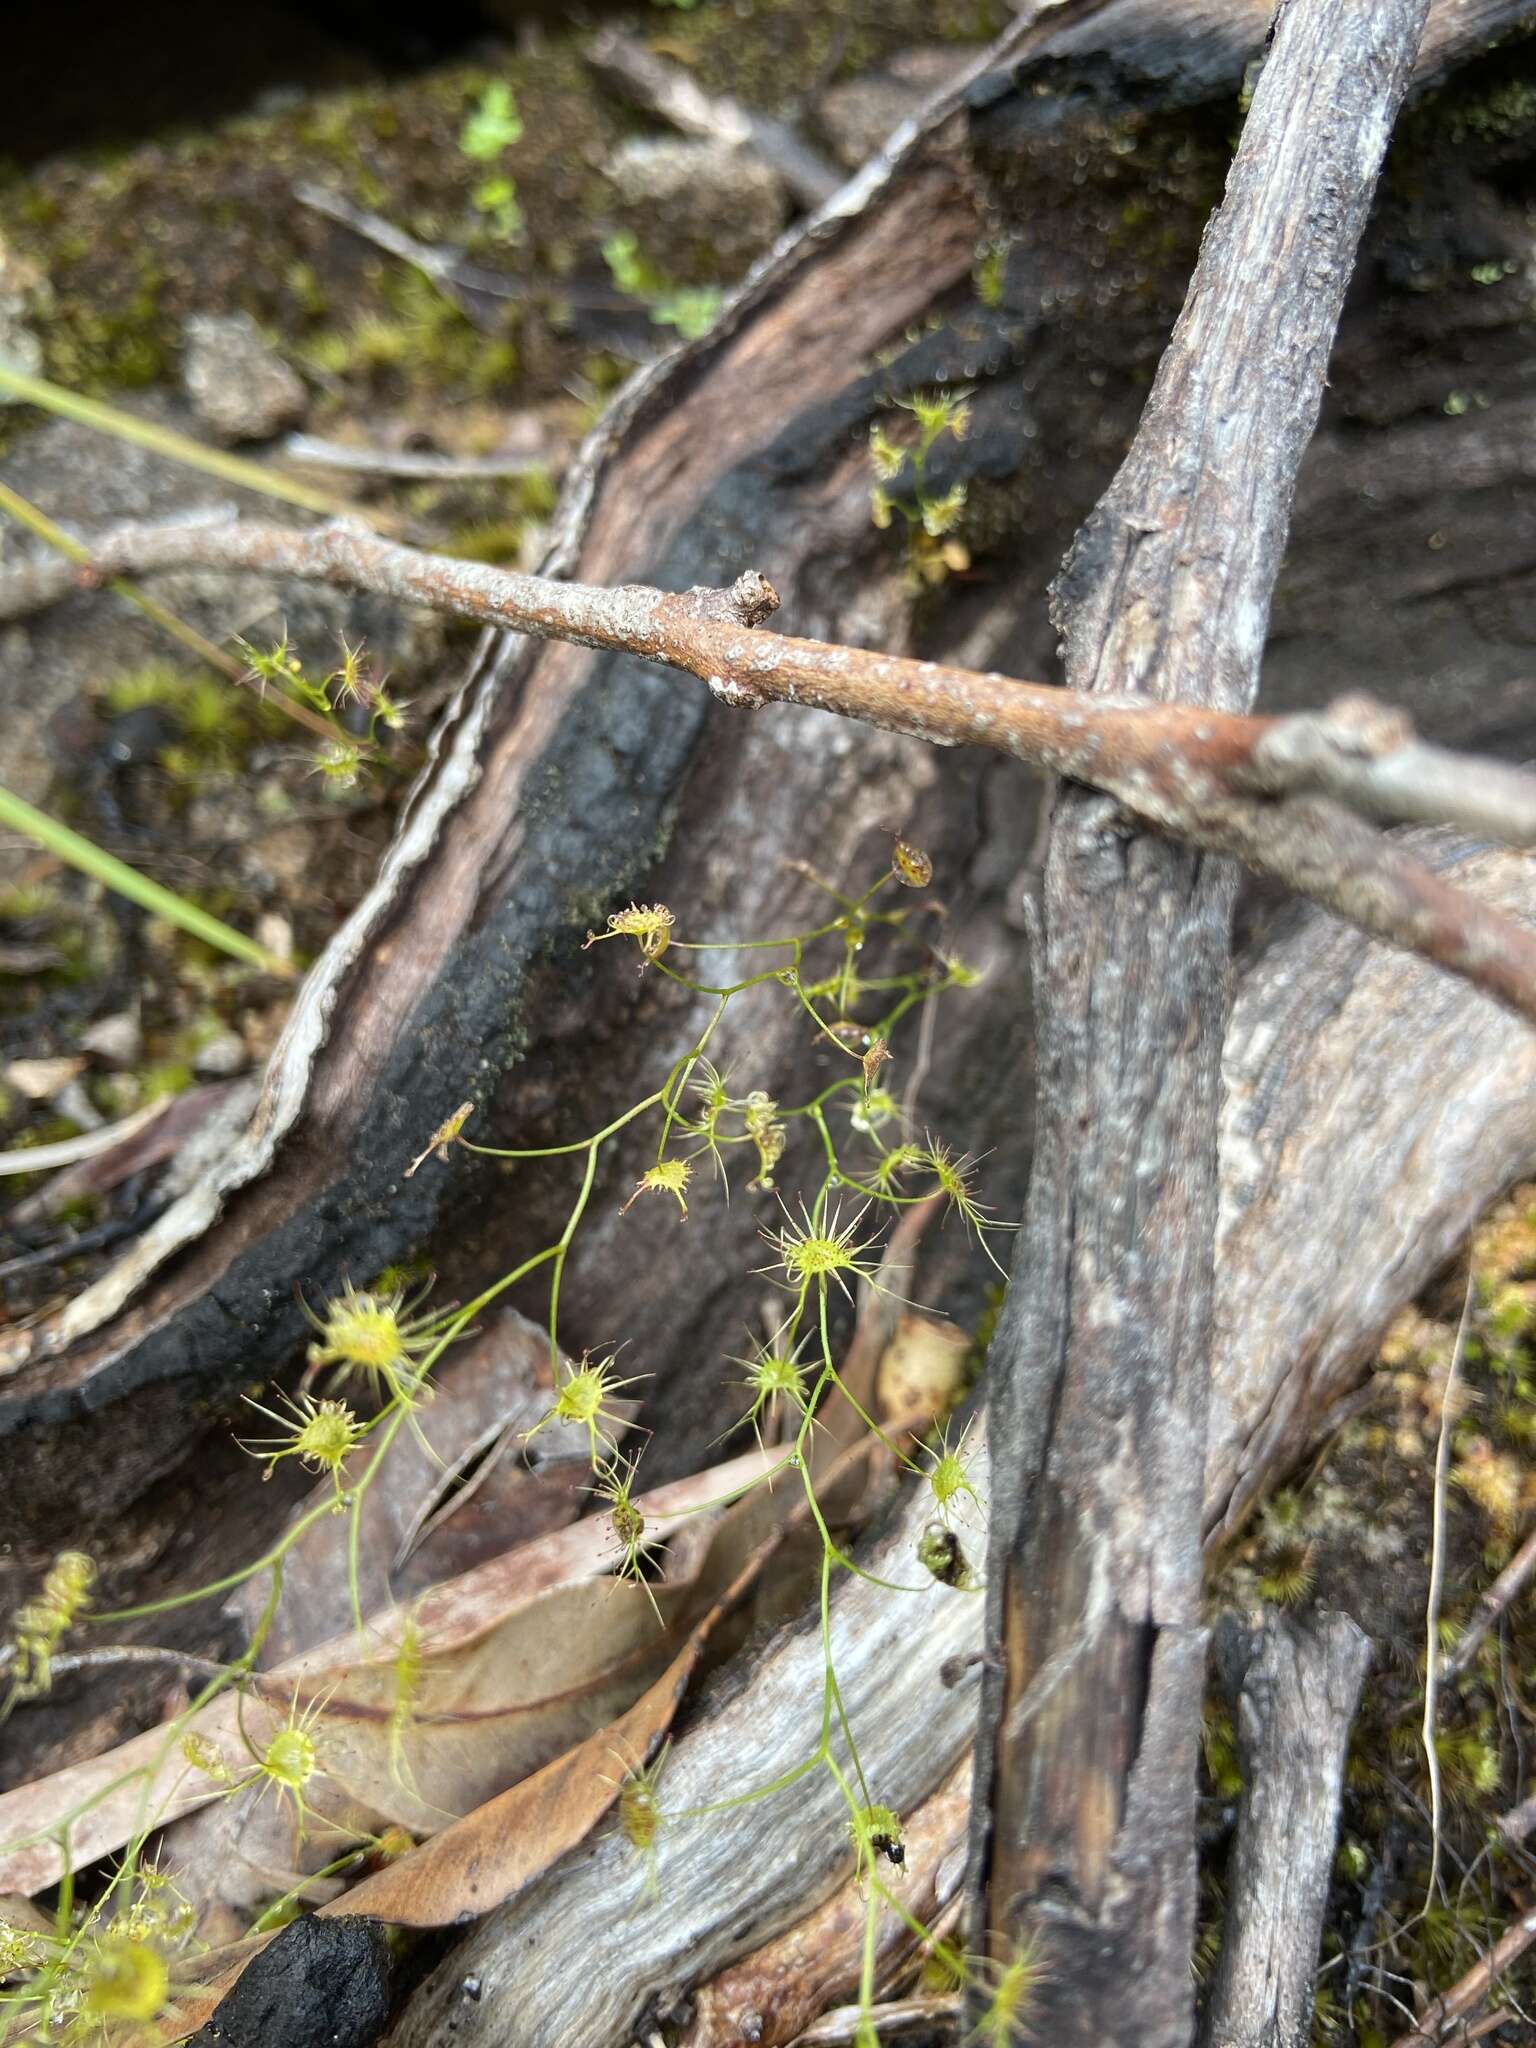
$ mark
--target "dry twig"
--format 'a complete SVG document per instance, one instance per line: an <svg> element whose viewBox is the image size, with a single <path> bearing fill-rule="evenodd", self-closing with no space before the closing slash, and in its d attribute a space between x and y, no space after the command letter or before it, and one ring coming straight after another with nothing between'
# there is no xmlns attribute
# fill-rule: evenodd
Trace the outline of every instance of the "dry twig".
<svg viewBox="0 0 1536 2048"><path fill-rule="evenodd" d="M776 172L801 204L813 209L824 205L846 180L840 172L786 124L744 109L734 98L707 94L683 67L663 58L635 37L611 26L592 39L587 59L599 76L636 104L662 118L683 133L750 151Z"/></svg>
<svg viewBox="0 0 1536 2048"><path fill-rule="evenodd" d="M1410 2030L1398 2038L1392 2048L1424 2048L1443 2039L1453 2023L1481 2003L1494 1990L1501 1979L1536 1941L1536 1908L1522 1914L1487 1952L1450 1989L1431 2003ZM1475 2038L1474 2033L1453 2037L1458 2040Z"/></svg>
<svg viewBox="0 0 1536 2048"><path fill-rule="evenodd" d="M749 709L776 702L827 710L940 745L982 744L1113 796L1137 820L1205 851L1224 853L1318 902L1377 938L1424 955L1536 1019L1536 935L1447 885L1359 816L1452 822L1518 846L1536 846L1536 775L1420 743L1402 715L1355 697L1321 713L1278 719L1107 695L1075 696L1041 683L758 631L778 600L763 576L746 571L728 591L663 592L644 586L599 589L422 552L344 523L292 530L253 522L124 524L94 538L89 569L67 559L41 558L0 573L0 620L13 619L118 576L197 566L289 577L360 590L537 637L636 654L699 676L722 702Z"/></svg>

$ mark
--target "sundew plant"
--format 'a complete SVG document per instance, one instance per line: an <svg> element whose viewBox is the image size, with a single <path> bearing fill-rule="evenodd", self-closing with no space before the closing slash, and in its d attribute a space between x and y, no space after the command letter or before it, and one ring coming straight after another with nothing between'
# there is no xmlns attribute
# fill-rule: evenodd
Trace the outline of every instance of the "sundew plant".
<svg viewBox="0 0 1536 2048"><path fill-rule="evenodd" d="M243 1656L207 1671L185 1710L164 1728L157 1762L142 1767L141 1819L115 1867L82 1907L68 1873L70 1832L89 1800L51 1825L67 1870L48 1930L0 1931L0 2040L108 2041L159 2038L174 2030L177 1973L192 1948L192 1914L156 1870L152 1841L166 1812L167 1765L216 1797L254 1788L284 1804L301 1840L325 1794L325 1694L277 1698L255 1669L283 1596L285 1560L316 1523L340 1520L358 1633L365 1633L359 1573L363 1506L373 1487L390 1485L390 1455L403 1431L416 1430L444 1353L500 1295L541 1276L549 1347L550 1402L525 1439L559 1422L585 1447L594 1497L616 1541L614 1572L651 1592L661 1531L638 1499L641 1452L620 1452L629 1396L644 1374L621 1347L568 1358L559 1344L567 1256L593 1202L605 1150L634 1126L648 1130L647 1161L621 1203L674 1207L681 1232L698 1201L723 1198L733 1181L764 1200L761 1273L782 1293L782 1315L769 1337L728 1369L740 1392L740 1421L768 1445L756 1487L789 1481L819 1542L818 1599L825 1669L818 1718L807 1725L805 1757L787 1772L697 1810L668 1813L660 1759L619 1758L611 1781L620 1833L648 1861L659 1831L781 1793L813 1771L830 1773L846 1806L849 1849L866 1903L860 2039L873 2043L877 1917L884 1907L901 1918L953 1980L996 1990L998 2041L1014 2038L1032 1963L1000 1971L962 1956L914 1919L887 1880L905 1862L903 1819L867 1780L836 1674L831 1599L838 1574L865 1572L834 1535L820 1497L816 1432L832 1401L930 1492L933 1513L916 1548L913 1572L964 1597L976 1591L965 1514L979 1506L967 1471L966 1438L938 1420L929 1441L909 1448L886 1434L839 1372L835 1305L885 1281L884 1236L906 1208L939 1199L993 1256L995 1223L976 1192L974 1163L913 1126L888 1081L896 1046L922 1010L979 977L940 948L928 856L898 841L890 868L857 897L827 889L832 915L813 929L770 939L703 943L682 936L669 906L630 904L586 942L634 949L641 972L665 977L699 1000L703 1027L650 1093L596 1130L550 1147L498 1149L475 1141L471 1102L424 1138L406 1172L451 1172L460 1151L503 1161L568 1161L574 1189L562 1230L462 1306L434 1307L388 1275L306 1307L314 1331L302 1385L254 1404L240 1441L268 1470L293 1459L323 1482L273 1546L226 1578L144 1606L105 1612L92 1606L93 1561L66 1552L19 1617L0 1714L44 1693L64 1643L264 1580L266 1602ZM781 993L833 1061L832 1077L807 1100L787 1103L719 1066L714 1041L730 1005L750 989ZM397 1694L390 1736L409 1727L424 1656L409 1615L392 1635ZM238 1744L210 1742L196 1724L206 1708L226 1694L238 1705ZM778 1185L795 1127L811 1135L812 1172L790 1192ZM707 972L712 953L760 962L739 980L718 984ZM346 1874L382 1845L360 1838L322 1874ZM268 1906L255 1928L274 1926L298 1909L297 1892ZM871 940L881 971L861 970Z"/></svg>

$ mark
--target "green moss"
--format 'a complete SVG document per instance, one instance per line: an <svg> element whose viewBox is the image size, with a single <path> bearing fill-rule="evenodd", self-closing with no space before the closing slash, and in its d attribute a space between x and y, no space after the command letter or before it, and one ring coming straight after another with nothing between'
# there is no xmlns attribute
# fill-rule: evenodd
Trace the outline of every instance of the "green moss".
<svg viewBox="0 0 1536 2048"><path fill-rule="evenodd" d="M185 1092L193 1083L193 1073L190 1064L184 1060L169 1059L153 1063L142 1070L138 1076L141 1102L146 1103Z"/></svg>
<svg viewBox="0 0 1536 2048"><path fill-rule="evenodd" d="M803 98L807 80L828 83L853 76L916 44L937 42L982 43L997 35L1013 14L1003 0L837 0L837 4L790 8L780 0L737 0L729 6L704 7L654 25L652 41L683 58L705 90L729 94L750 106L776 112L791 112Z"/></svg>
<svg viewBox="0 0 1536 2048"><path fill-rule="evenodd" d="M465 117L490 85L506 81L524 114L525 134L504 154L530 221L529 247L516 253L519 266L545 267L539 238L546 233L569 249L571 223L596 219L606 190L598 170L617 133L615 115L570 42L496 65L452 67L422 79L315 98L279 113L241 118L208 135L150 144L90 164L58 160L0 189L0 232L48 275L56 303L43 335L47 374L78 389L103 390L154 380L173 369L185 320L193 313L245 312L293 345L322 338L316 362L331 375L371 377L384 355L410 369L409 384L451 397L502 388L518 365L505 337L482 338L453 310L424 323L424 331L381 341L378 326L412 320L392 306L402 268L347 230L324 223L292 200L294 183L312 179L432 240L467 241L484 222L471 201L484 172L458 146ZM494 260L509 265L511 254L498 244Z"/></svg>
<svg viewBox="0 0 1536 2048"><path fill-rule="evenodd" d="M160 765L170 778L189 792L205 785L210 777L242 771L252 748L259 740L274 738L286 729L276 708L209 671L187 671L168 662L150 661L109 679L101 694L105 711L113 716L151 707L164 711L175 723L178 739L160 752Z"/></svg>
<svg viewBox="0 0 1536 2048"><path fill-rule="evenodd" d="M1447 108L1445 131L1452 143L1460 144L1470 140L1491 141L1526 140L1536 128L1536 83L1517 76L1498 79L1479 97Z"/></svg>

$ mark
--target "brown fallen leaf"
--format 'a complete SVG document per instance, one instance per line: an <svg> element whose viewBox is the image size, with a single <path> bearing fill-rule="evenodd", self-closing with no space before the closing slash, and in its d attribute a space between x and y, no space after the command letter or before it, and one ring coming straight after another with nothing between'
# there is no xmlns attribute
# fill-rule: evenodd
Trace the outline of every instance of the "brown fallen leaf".
<svg viewBox="0 0 1536 2048"><path fill-rule="evenodd" d="M392 1664L370 1664L311 1678L297 1694L298 1704L324 1702L311 1730L317 1753L316 1776L304 1795L314 1815L301 1840L292 1808L259 1781L161 1830L153 1851L156 1862L199 1909L202 1938L233 1924L245 1925L275 1897L297 1890L313 1904L330 1896L330 1889L309 1890L306 1882L357 1843L393 1825L429 1837L532 1774L623 1713L675 1655L703 1603L696 1571L679 1584L654 1589L666 1626L660 1626L646 1590L626 1581L598 1580L558 1588L453 1656L425 1656L411 1690L408 1716L396 1712L400 1687ZM244 1730L258 1756L293 1709L282 1700L247 1703Z"/></svg>
<svg viewBox="0 0 1536 2048"><path fill-rule="evenodd" d="M404 1856L370 1875L319 1912L371 1916L395 1925L424 1929L451 1925L484 1914L505 1903L588 1836L618 1800L626 1767L651 1762L665 1737L714 1628L747 1593L793 1517L787 1517L751 1556L694 1628L667 1668L618 1719L592 1733L582 1743ZM269 1936L245 1942L212 1984L178 2000L174 2025L161 2031L162 2040L180 2040L205 2022Z"/></svg>
<svg viewBox="0 0 1536 2048"><path fill-rule="evenodd" d="M70 1863L82 1870L144 1831L219 1798L221 1787L185 1762L179 1739L189 1732L208 1742L235 1776L250 1768L250 1756L239 1734L236 1699L223 1694L173 1733L154 1728L107 1753L0 1796L0 1890L32 1895L58 1882L66 1865L59 1834L68 1827ZM615 1564L614 1540L606 1515L594 1515L506 1554L424 1595L414 1612L428 1656L451 1659L523 1611L534 1638L543 1625L537 1606L555 1588L606 1576ZM262 1694L287 1706L296 1686L306 1695L320 1693L351 1673L393 1665L401 1613L393 1607L368 1622L362 1642L350 1631L297 1656L259 1681ZM724 1464L639 1497L637 1503L652 1520L688 1513L748 1485L770 1467L774 1455L754 1449Z"/></svg>

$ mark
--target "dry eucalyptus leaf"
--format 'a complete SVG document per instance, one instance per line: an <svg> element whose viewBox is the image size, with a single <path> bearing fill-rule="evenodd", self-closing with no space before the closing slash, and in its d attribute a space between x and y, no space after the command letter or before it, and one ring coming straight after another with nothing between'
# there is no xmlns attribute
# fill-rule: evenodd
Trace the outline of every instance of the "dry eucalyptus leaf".
<svg viewBox="0 0 1536 2048"><path fill-rule="evenodd" d="M966 1360L971 1347L971 1336L954 1325L919 1311L906 1311L899 1317L893 1334L880 1360L875 1391L879 1418L889 1429L901 1428L919 1434L952 1407L964 1388Z"/></svg>
<svg viewBox="0 0 1536 2048"><path fill-rule="evenodd" d="M70 1815L70 1862L80 1871L119 1848L150 1824L193 1811L219 1796L220 1786L188 1764L179 1744L191 1732L211 1743L234 1774L250 1767L250 1757L239 1736L236 1699L224 1694L175 1732L153 1729L106 1753L0 1796L0 1846L0 1877L0 1889L31 1895L58 1882L66 1867L57 1832ZM428 1654L451 1658L559 1586L605 1577L615 1564L614 1537L605 1515L594 1515L508 1553L422 1596L414 1615ZM393 1664L401 1614L393 1607L369 1621L361 1643L351 1630L298 1656L262 1680L269 1697L287 1702L296 1683L312 1693L336 1682L337 1674ZM710 1470L637 1497L637 1505L654 1520L694 1511L748 1485L768 1468L772 1455L755 1449Z"/></svg>

